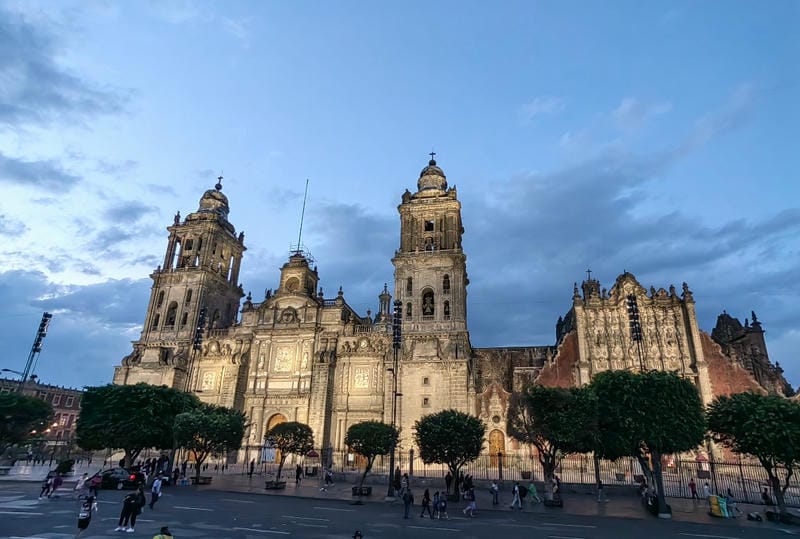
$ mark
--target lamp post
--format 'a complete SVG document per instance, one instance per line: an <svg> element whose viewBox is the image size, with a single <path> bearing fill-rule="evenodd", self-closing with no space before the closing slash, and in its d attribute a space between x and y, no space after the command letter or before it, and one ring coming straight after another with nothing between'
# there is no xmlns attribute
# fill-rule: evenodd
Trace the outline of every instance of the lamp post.
<svg viewBox="0 0 800 539"><path fill-rule="evenodd" d="M393 351L393 367L387 370L392 373L393 380L392 389L392 406L391 425L394 429L396 425L397 401L397 397L402 395L397 392L399 357L399 353L401 346L402 335L401 331L402 313L402 302L395 299L392 322L393 339L392 343ZM393 444L390 456L388 479L387 498L394 498L393 480L394 476L395 460L395 447Z"/></svg>

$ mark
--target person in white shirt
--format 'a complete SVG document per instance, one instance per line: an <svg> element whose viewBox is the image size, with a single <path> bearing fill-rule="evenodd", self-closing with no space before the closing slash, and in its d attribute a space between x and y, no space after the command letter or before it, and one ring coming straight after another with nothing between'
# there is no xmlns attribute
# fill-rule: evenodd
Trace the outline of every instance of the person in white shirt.
<svg viewBox="0 0 800 539"><path fill-rule="evenodd" d="M162 478L159 476L157 476L152 485L151 490L151 500L149 506L151 510L154 508L154 505L159 498L160 498L162 486Z"/></svg>

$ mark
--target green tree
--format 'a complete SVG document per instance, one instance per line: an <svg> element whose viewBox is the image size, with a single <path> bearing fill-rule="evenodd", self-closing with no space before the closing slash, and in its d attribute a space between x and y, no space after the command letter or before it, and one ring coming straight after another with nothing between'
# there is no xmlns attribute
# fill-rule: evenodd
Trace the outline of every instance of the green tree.
<svg viewBox="0 0 800 539"><path fill-rule="evenodd" d="M207 404L200 404L196 409L176 415L174 422L174 433L176 445L192 451L195 455L196 467L196 482L199 482L201 466L208 456L226 451L240 449L246 425L245 414L242 412L224 407Z"/></svg>
<svg viewBox="0 0 800 539"><path fill-rule="evenodd" d="M673 372L653 371L642 373L632 373L628 371L608 371L597 374L590 385L598 400L598 428L602 444L600 450L606 457L633 456L638 460L651 486L657 494L660 514L667 513L662 474L662 455L692 450L703 442L706 426L703 406L695 384ZM649 453L652 469L646 457Z"/></svg>
<svg viewBox="0 0 800 539"><path fill-rule="evenodd" d="M474 416L451 409L424 416L414 423L414 440L419 449L419 454L424 463L446 464L453 477L458 477L458 472L463 465L474 460L480 455L483 445L486 427L482 421Z"/></svg>
<svg viewBox="0 0 800 539"><path fill-rule="evenodd" d="M280 452L279 468L276 477L276 482L280 482L282 470L286 459L289 454L293 454L304 455L313 449L314 443L313 431L308 425L298 422L286 422L275 425L265 435L265 440L270 441Z"/></svg>
<svg viewBox="0 0 800 539"><path fill-rule="evenodd" d="M710 405L707 413L709 428L713 439L736 452L751 455L757 458L766 471L781 513L785 511L785 494L794 470L800 463L800 403L788 400L778 395L765 395L749 392L717 397ZM781 486L780 475L785 477Z"/></svg>
<svg viewBox="0 0 800 539"><path fill-rule="evenodd" d="M345 443L351 450L367 459L367 463L359 483L359 492L366 478L372 466L377 455L388 455L396 445L399 438L399 433L395 427L378 421L367 421L354 424L348 428L345 439Z"/></svg>
<svg viewBox="0 0 800 539"><path fill-rule="evenodd" d="M2 393L0 397L0 442L0 455L5 454L6 450L12 446L23 442L32 436L46 428L53 415L53 409L51 405L43 400L38 398L17 393Z"/></svg>
<svg viewBox="0 0 800 539"><path fill-rule="evenodd" d="M172 448L174 441L173 429L175 417L179 414L194 409L200 404L196 396L163 386L155 386L141 383L134 385L109 385L87 388L82 398L81 411L77 421L76 431L78 445L85 450L100 450L108 448L119 448L125 451L124 466L129 467L143 448Z"/></svg>
<svg viewBox="0 0 800 539"><path fill-rule="evenodd" d="M507 427L508 435L521 442L532 445L537 448L537 455L544 472L547 497L552 499L552 482L556 468L563 457L571 453L584 451L589 443L588 433L595 429L595 415L596 403L593 394L589 391L577 388L562 388L533 385L525 388L522 392L513 394L509 404Z"/></svg>

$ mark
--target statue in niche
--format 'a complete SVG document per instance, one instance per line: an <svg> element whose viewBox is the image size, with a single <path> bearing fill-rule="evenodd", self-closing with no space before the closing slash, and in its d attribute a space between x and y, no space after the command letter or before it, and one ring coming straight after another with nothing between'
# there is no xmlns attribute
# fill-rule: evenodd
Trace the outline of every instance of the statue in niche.
<svg viewBox="0 0 800 539"><path fill-rule="evenodd" d="M265 357L263 354L259 356L259 359L257 363L257 369L261 371L262 370L264 370L265 364Z"/></svg>
<svg viewBox="0 0 800 539"><path fill-rule="evenodd" d="M423 298L423 315L430 316L434 315L434 306L433 295L427 292Z"/></svg>
<svg viewBox="0 0 800 539"><path fill-rule="evenodd" d="M301 370L307 370L308 366L309 353L307 351L303 352L303 356L301 364Z"/></svg>

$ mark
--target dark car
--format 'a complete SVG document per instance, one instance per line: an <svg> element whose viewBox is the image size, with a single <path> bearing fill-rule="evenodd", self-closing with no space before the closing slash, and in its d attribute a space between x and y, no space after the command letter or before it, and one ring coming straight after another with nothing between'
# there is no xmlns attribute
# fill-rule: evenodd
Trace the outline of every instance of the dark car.
<svg viewBox="0 0 800 539"><path fill-rule="evenodd" d="M123 468L115 468L96 473L93 478L100 477L100 488L105 489L133 489L145 483L145 478L143 473L136 471L130 471Z"/></svg>

